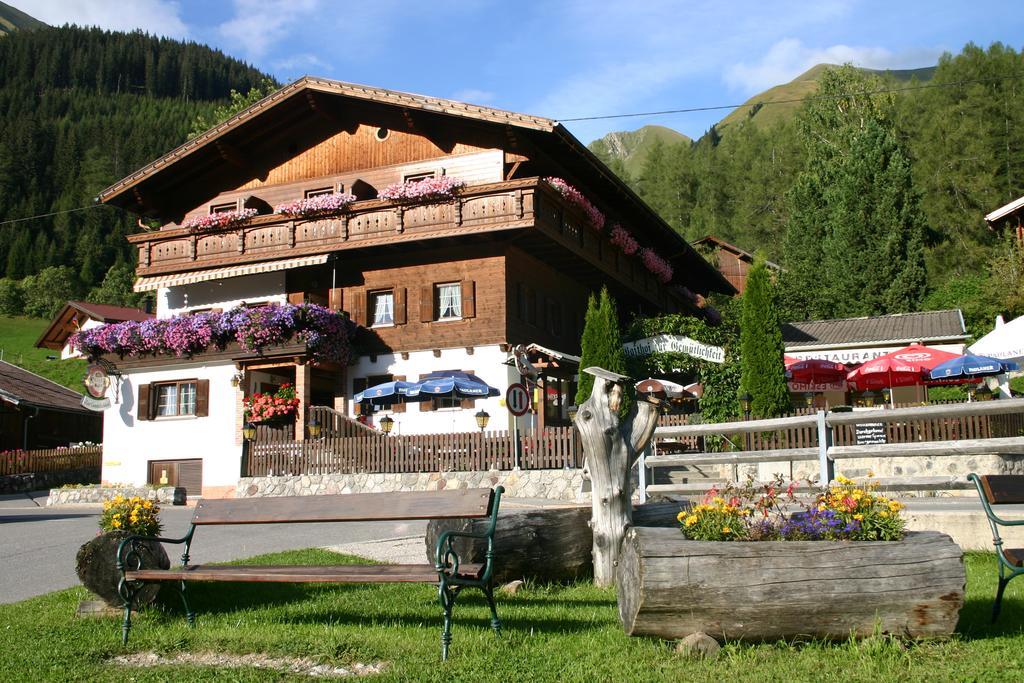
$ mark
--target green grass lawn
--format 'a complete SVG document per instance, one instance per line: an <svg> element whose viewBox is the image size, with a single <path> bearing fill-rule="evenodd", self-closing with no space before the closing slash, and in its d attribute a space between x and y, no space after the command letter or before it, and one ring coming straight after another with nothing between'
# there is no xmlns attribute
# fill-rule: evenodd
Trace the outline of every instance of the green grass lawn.
<svg viewBox="0 0 1024 683"><path fill-rule="evenodd" d="M47 360L47 355L60 357L60 352L47 349L36 349L34 344L49 324L49 320L34 318L0 316L0 348L3 360L35 373L80 393L84 393L82 381L85 374L86 362L82 360Z"/></svg>
<svg viewBox="0 0 1024 683"><path fill-rule="evenodd" d="M943 642L908 643L884 637L837 643L727 644L717 660L695 661L676 654L671 643L625 636L618 622L614 591L586 585L529 587L512 596L500 596L498 606L505 628L499 639L489 630L486 603L471 590L462 595L455 609L454 638L449 662L439 662L440 611L430 585L192 584L191 597L199 616L196 629L187 628L176 600L136 616L128 648L121 647L119 618L77 619L72 615L87 591L74 588L0 608L0 673L9 681L105 680L132 681L287 680L301 677L274 670L176 664L129 669L107 663L108 658L127 653L154 652L169 658L181 653L262 654L280 658L302 657L333 666L380 662L387 665L379 680L523 681L1024 681L1024 581L1010 584L999 624L989 625L990 604L994 593L995 561L993 554L967 555L968 591L957 635ZM340 563L352 560L326 551L308 550L258 557L266 563Z"/></svg>

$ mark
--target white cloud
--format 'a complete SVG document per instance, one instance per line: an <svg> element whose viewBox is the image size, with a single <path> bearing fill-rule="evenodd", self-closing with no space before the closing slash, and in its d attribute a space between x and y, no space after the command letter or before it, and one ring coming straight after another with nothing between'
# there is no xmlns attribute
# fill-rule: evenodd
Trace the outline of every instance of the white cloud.
<svg viewBox="0 0 1024 683"><path fill-rule="evenodd" d="M250 59L257 59L263 57L273 45L284 39L294 36L293 31L296 25L309 20L309 16L319 9L319 0L234 0L234 16L219 26L219 32L227 40L245 52Z"/></svg>
<svg viewBox="0 0 1024 683"><path fill-rule="evenodd" d="M283 74L285 79L292 80L296 79L303 75L320 75L332 70L331 65L312 53L297 53L274 62L273 68L276 73Z"/></svg>
<svg viewBox="0 0 1024 683"><path fill-rule="evenodd" d="M69 23L84 26L95 26L109 30L132 31L139 29L155 35L177 38L186 38L189 34L188 26L181 20L179 3L167 0L34 0L30 3L19 1L19 9L48 24L57 26Z"/></svg>
<svg viewBox="0 0 1024 683"><path fill-rule="evenodd" d="M813 66L821 63L840 64L850 63L856 66L873 69L895 69L916 68L935 64L942 50L933 49L919 49L896 52L880 47L862 47L843 45L836 45L824 48L806 47L799 39L787 38L774 43L761 59L753 63L742 62L731 66L726 70L724 78L728 86L746 94L754 94L773 86L788 82Z"/></svg>

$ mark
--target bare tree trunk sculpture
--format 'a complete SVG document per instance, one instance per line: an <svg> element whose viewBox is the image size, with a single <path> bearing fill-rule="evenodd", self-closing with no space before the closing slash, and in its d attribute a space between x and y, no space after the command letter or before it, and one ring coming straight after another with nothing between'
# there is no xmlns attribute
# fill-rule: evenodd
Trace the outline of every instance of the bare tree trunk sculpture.
<svg viewBox="0 0 1024 683"><path fill-rule="evenodd" d="M660 401L655 396L639 394L636 404L621 424L618 417L624 382L630 378L591 366L583 371L596 376L591 395L579 408L575 421L588 462L592 487L592 513L594 580L596 585L611 585L614 581L615 569L621 544L627 528L632 524L632 511L630 469L650 441L657 423Z"/></svg>

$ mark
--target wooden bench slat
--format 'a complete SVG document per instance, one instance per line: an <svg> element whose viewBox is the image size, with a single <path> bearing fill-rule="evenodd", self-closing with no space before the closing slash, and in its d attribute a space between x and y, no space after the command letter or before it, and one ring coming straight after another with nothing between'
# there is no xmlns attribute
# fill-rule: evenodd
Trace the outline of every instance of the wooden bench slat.
<svg viewBox="0 0 1024 683"><path fill-rule="evenodd" d="M1024 503L1024 475L987 475L979 477L987 499L990 504L1015 504Z"/></svg>
<svg viewBox="0 0 1024 683"><path fill-rule="evenodd" d="M276 566L215 566L197 565L167 570L147 569L126 572L126 579L156 581L179 580L239 582L334 583L393 583L398 582L437 583L438 573L434 566L428 564L404 565ZM460 566L458 577L478 578L483 570L483 564L465 564Z"/></svg>
<svg viewBox="0 0 1024 683"><path fill-rule="evenodd" d="M493 497L492 489L460 489L455 490L329 495L248 498L238 499L202 499L198 502L192 522L196 525L366 521L386 521L390 520L487 517L490 513Z"/></svg>

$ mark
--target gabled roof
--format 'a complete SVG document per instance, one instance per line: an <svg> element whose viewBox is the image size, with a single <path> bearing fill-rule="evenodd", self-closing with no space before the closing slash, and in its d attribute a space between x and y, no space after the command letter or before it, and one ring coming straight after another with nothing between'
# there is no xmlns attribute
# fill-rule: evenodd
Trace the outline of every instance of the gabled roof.
<svg viewBox="0 0 1024 683"><path fill-rule="evenodd" d="M128 321L142 321L151 318L155 315L135 308L122 307L81 301L69 301L57 314L37 340L35 346L39 348L59 349L63 347L69 335L76 331L83 316L104 323L112 323Z"/></svg>
<svg viewBox="0 0 1024 683"><path fill-rule="evenodd" d="M202 176L214 169L232 169L244 181L255 177L260 161L246 155L264 153L258 150L284 131L305 128L314 123L344 128L350 108L365 110L367 104L388 109L393 114L436 122L444 118L493 131L514 148L518 144L538 150L566 171L571 182L598 193L609 203L626 204L626 212L637 217L639 227L680 271L693 274L703 290L734 294L734 288L720 273L695 252L691 246L559 122L550 119L444 99L306 76L284 87L103 190L96 199L144 215L163 216L162 197L174 197L178 200L212 189ZM696 288L692 279L687 283Z"/></svg>
<svg viewBox="0 0 1024 683"><path fill-rule="evenodd" d="M29 371L0 360L0 400L17 405L70 412L91 413L81 405L82 395Z"/></svg>
<svg viewBox="0 0 1024 683"><path fill-rule="evenodd" d="M1024 197L1021 197L985 215L985 221L991 225L998 221L1013 215L1024 208Z"/></svg>
<svg viewBox="0 0 1024 683"><path fill-rule="evenodd" d="M782 336L787 351L828 347L841 347L895 345L905 345L913 342L934 343L954 343L964 341L967 337L962 315L959 309L854 318L787 323L782 325Z"/></svg>
<svg viewBox="0 0 1024 683"><path fill-rule="evenodd" d="M707 245L714 247L722 248L735 254L743 260L752 263L755 258L754 254L742 249L715 236L707 235L704 237L693 241L690 245L697 246ZM770 268L777 270L783 270L781 266L773 262L765 260L765 264Z"/></svg>

